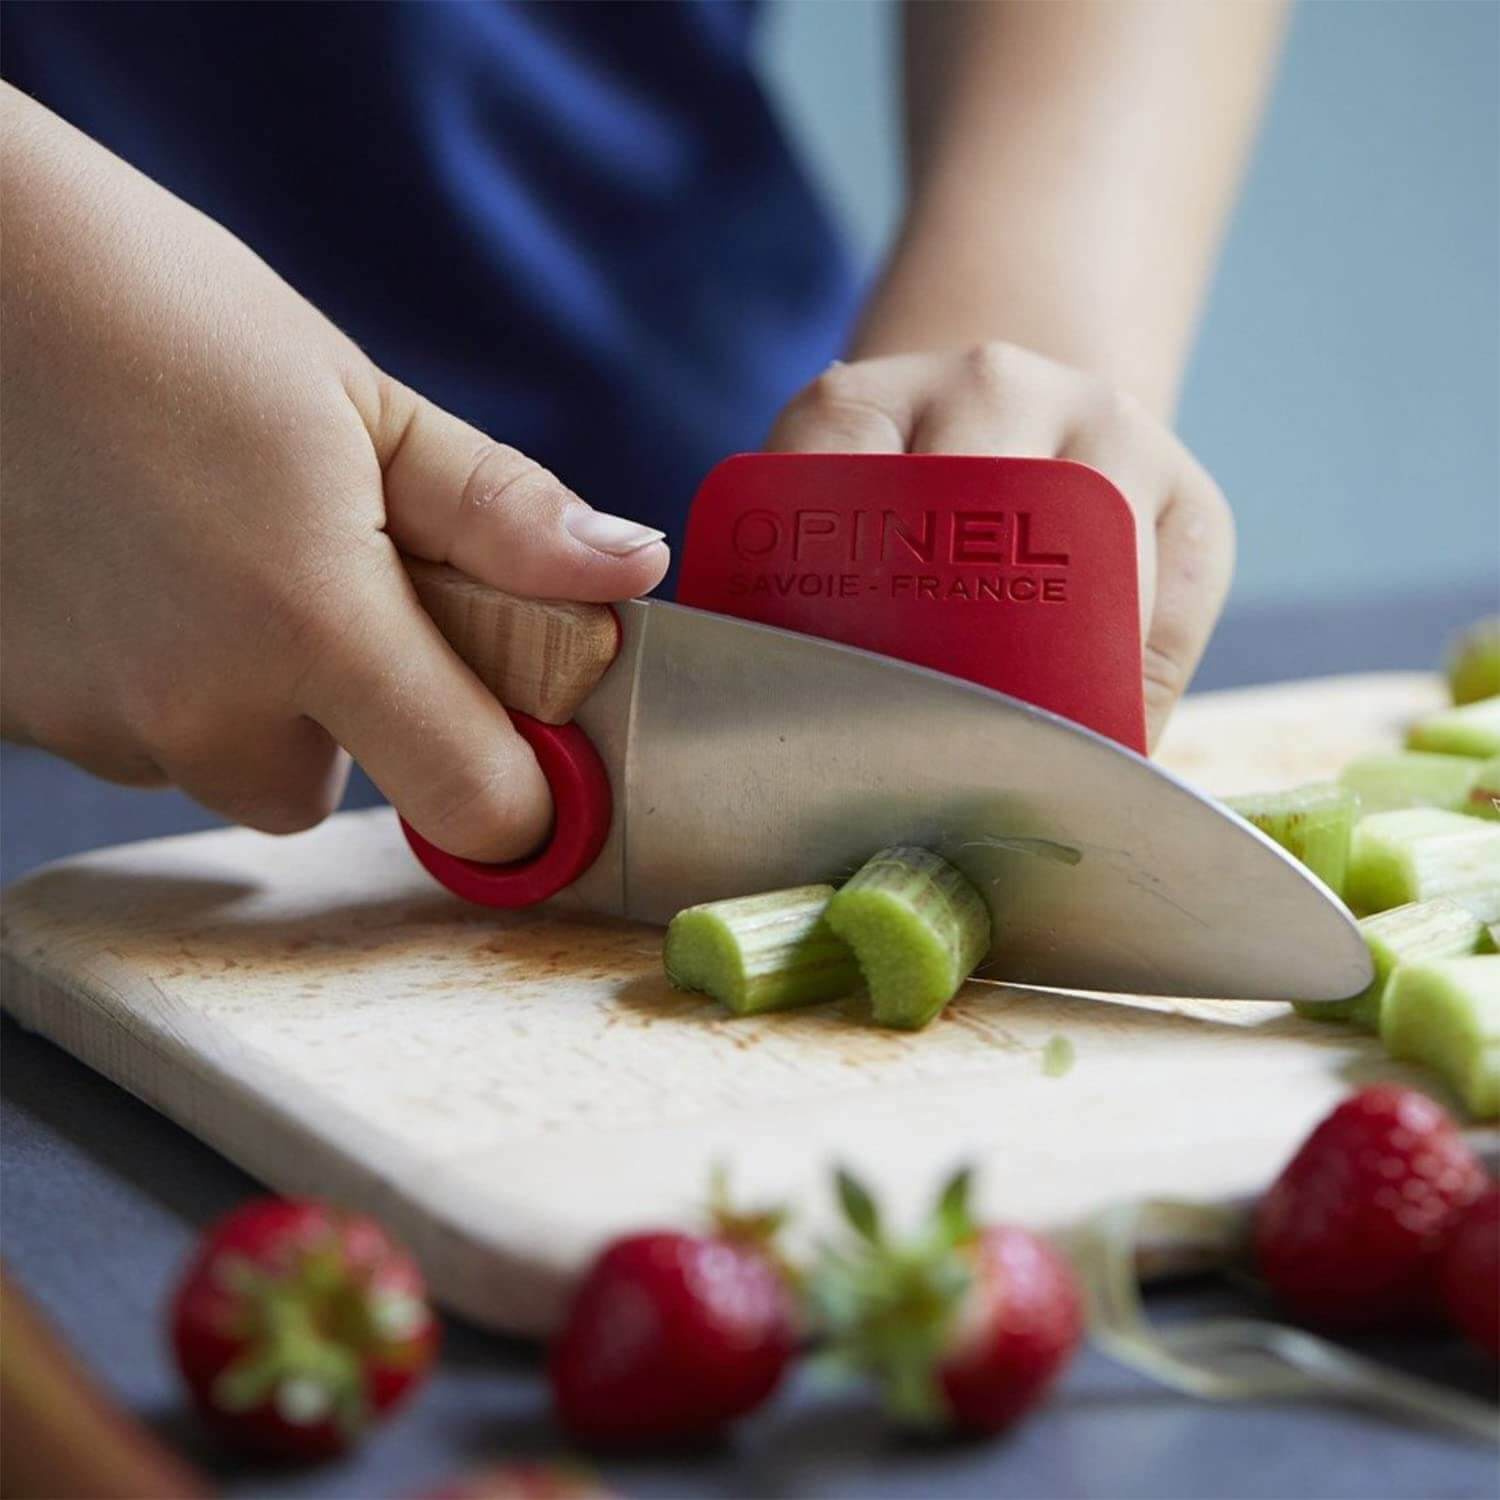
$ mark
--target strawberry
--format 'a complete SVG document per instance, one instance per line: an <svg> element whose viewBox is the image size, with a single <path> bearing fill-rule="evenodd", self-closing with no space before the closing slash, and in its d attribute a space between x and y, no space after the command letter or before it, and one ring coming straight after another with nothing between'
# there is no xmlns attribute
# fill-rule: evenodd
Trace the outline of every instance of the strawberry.
<svg viewBox="0 0 1500 1500"><path fill-rule="evenodd" d="M879 1381L888 1410L902 1422L986 1435L1006 1428L1039 1403L1073 1357L1083 1332L1083 1299L1071 1266L1048 1242L1019 1227L974 1224L969 1208L970 1174L965 1170L949 1181L925 1229L910 1243L892 1243L884 1234L875 1202L847 1172L837 1178L842 1207L858 1241L853 1253L829 1256L813 1283L813 1298L829 1338L831 1362L847 1370L867 1374Z"/></svg>
<svg viewBox="0 0 1500 1500"><path fill-rule="evenodd" d="M737 1218L720 1207L714 1232L704 1235L662 1231L633 1234L610 1243L587 1270L549 1357L549 1375L555 1408L564 1428L581 1441L613 1445L648 1444L707 1436L761 1405L779 1385L796 1348L796 1307L787 1274L769 1244L781 1220L777 1214Z"/></svg>
<svg viewBox="0 0 1500 1500"><path fill-rule="evenodd" d="M1261 1274L1275 1296L1299 1319L1332 1329L1353 1331L1427 1324L1435 1320L1434 1264L1442 1239L1485 1186L1484 1171L1450 1117L1436 1102L1411 1088L1378 1084L1349 1097L1318 1125L1256 1208L1254 1251Z"/></svg>
<svg viewBox="0 0 1500 1500"><path fill-rule="evenodd" d="M1454 1225L1438 1262L1438 1287L1445 1310L1453 1324L1492 1358L1500 1361L1500 1185L1492 1183Z"/></svg>
<svg viewBox="0 0 1500 1500"><path fill-rule="evenodd" d="M588 1471L571 1465L533 1461L505 1463L482 1470L426 1492L420 1500L617 1500L617 1496Z"/></svg>
<svg viewBox="0 0 1500 1500"><path fill-rule="evenodd" d="M404 1399L421 1383L435 1355L439 1332L416 1263L372 1220L311 1201L263 1198L246 1203L207 1229L178 1287L171 1313L171 1337L177 1362L197 1406L222 1438L238 1447L284 1458L315 1459L339 1452Z"/></svg>

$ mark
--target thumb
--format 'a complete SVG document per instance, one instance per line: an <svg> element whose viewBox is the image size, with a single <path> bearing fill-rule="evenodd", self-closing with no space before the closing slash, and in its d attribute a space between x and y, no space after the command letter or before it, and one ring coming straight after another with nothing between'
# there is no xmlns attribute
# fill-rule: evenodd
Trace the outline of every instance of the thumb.
<svg viewBox="0 0 1500 1500"><path fill-rule="evenodd" d="M452 565L470 576L513 593L533 597L603 602L637 596L652 589L666 573L669 557L662 531L592 509L548 470L514 448L495 441L396 382L386 378L373 437L383 475L388 533L403 553Z"/></svg>

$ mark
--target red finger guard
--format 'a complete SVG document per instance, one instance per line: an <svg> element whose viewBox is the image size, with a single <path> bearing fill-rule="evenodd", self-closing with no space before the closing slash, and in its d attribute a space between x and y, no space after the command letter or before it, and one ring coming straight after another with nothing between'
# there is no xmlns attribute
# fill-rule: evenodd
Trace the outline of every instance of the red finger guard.
<svg viewBox="0 0 1500 1500"><path fill-rule="evenodd" d="M424 868L452 893L483 906L512 909L536 905L573 883L594 863L608 837L612 815L612 794L606 767L584 732L576 724L550 725L513 710L510 716L514 726L531 747L550 786L554 805L553 831L547 845L534 857L512 863L490 864L455 856L436 847L402 820L402 829L412 850Z"/></svg>
<svg viewBox="0 0 1500 1500"><path fill-rule="evenodd" d="M1146 747L1134 518L1127 501L1101 473L1068 461L941 455L753 454L719 463L702 484L689 517L678 596L681 603L842 642L959 676L1056 712L1144 753Z"/></svg>

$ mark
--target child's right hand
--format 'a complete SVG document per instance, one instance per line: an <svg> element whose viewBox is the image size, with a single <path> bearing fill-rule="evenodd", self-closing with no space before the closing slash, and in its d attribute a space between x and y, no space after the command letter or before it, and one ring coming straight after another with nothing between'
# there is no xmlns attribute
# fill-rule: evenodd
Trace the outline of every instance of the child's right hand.
<svg viewBox="0 0 1500 1500"><path fill-rule="evenodd" d="M419 832L453 853L491 860L519 857L544 838L551 811L545 779L501 708L449 649L415 599L397 551L445 562L511 593L592 601L623 599L653 588L668 566L661 534L593 511L548 471L433 406L389 377L235 238L13 90L0 96L6 235L0 399L3 403L3 677L0 724L7 736L39 744L111 779L144 785L169 780L228 817L276 833L309 827L337 805L351 752Z"/></svg>

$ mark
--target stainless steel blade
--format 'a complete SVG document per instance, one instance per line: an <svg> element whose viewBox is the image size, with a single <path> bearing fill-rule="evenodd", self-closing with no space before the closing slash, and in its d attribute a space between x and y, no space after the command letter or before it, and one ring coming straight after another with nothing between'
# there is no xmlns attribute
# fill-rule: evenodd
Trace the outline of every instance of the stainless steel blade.
<svg viewBox="0 0 1500 1500"><path fill-rule="evenodd" d="M616 791L615 824L603 856L572 892L586 908L661 923L691 903L849 875L880 846L908 842L932 848L960 867L986 896L994 919L995 944L980 975L1026 984L1178 996L1313 1000L1346 998L1370 982L1370 957L1350 915L1312 875L1263 835L1152 763L1093 732L1019 701L957 679L828 642L658 602L623 605L621 655L577 717L609 764Z"/></svg>

